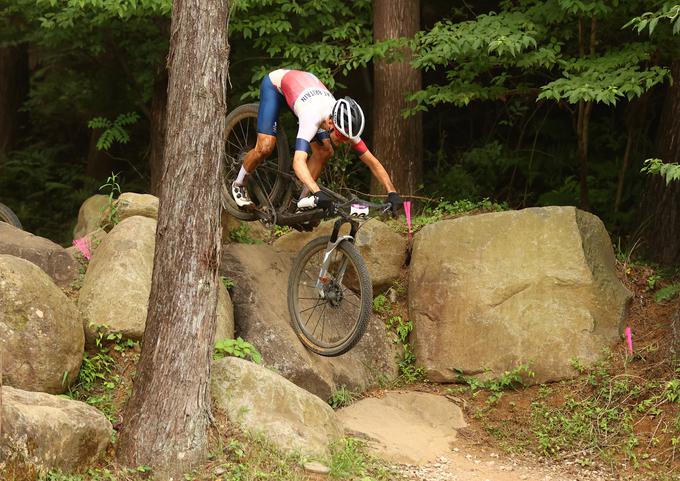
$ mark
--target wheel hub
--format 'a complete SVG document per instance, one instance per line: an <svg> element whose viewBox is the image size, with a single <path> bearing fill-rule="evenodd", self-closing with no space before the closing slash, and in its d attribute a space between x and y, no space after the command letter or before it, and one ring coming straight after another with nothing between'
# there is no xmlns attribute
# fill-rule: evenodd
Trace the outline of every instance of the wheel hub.
<svg viewBox="0 0 680 481"><path fill-rule="evenodd" d="M343 299L343 295L341 287L334 283L324 289L325 297L333 307L339 306Z"/></svg>

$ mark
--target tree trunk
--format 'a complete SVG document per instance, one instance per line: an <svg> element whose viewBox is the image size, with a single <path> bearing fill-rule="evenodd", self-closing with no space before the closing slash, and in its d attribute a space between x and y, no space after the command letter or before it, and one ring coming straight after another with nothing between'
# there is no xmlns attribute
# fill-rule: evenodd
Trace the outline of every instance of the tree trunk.
<svg viewBox="0 0 680 481"><path fill-rule="evenodd" d="M408 195L415 194L422 181L422 151L423 147L422 118L420 114L404 119L401 111L410 105L404 97L408 94L421 89L421 73L410 66L410 52L406 52L404 60L389 64L383 60L374 63L374 117L373 130L374 152L389 174L393 183L399 192ZM374 37L376 41L406 37L411 37L420 29L420 0L375 0L373 8L374 20ZM371 193L382 193L382 187L372 178Z"/></svg>
<svg viewBox="0 0 680 481"><path fill-rule="evenodd" d="M577 133L579 168L579 207L584 210L589 210L589 196L587 180L588 174L588 149L589 123L592 110L592 102L588 102L580 101L578 105Z"/></svg>
<svg viewBox="0 0 680 481"><path fill-rule="evenodd" d="M22 104L28 91L29 70L28 63L28 54L26 45L0 48L0 155L9 151L15 146L20 125L23 117L18 111Z"/></svg>
<svg viewBox="0 0 680 481"><path fill-rule="evenodd" d="M97 149L96 144L104 129L92 129L90 133L90 138L86 163L86 175L97 180L104 180L111 174L115 167L114 159L105 151Z"/></svg>
<svg viewBox="0 0 680 481"><path fill-rule="evenodd" d="M647 257L651 260L670 265L680 265L680 182L676 181L667 185L664 179L658 175L650 175L647 180L642 209L642 221L644 248ZM671 67L673 83L669 88L666 95L656 138L656 146L657 156L665 162L670 163L680 163L680 60L675 59Z"/></svg>
<svg viewBox="0 0 680 481"><path fill-rule="evenodd" d="M220 164L224 151L223 137L226 108L225 92L228 67L227 20L228 10L227 0L175 0L173 5L169 61L168 134L164 155L166 165L158 218L153 274L146 328L132 396L125 408L118 452L119 459L129 466L150 465L161 479L176 478L205 456L210 415L209 378L214 339L221 229L219 216Z"/></svg>
<svg viewBox="0 0 680 481"><path fill-rule="evenodd" d="M151 107L150 130L150 151L149 155L150 173L150 190L152 194L160 197L162 184L163 166L163 155L167 128L166 123L168 77L166 69L164 65L154 85Z"/></svg>

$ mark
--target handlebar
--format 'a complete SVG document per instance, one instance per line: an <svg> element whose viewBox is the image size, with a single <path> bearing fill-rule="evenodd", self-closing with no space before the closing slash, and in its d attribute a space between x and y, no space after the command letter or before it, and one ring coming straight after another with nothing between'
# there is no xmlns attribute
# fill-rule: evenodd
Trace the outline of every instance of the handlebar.
<svg viewBox="0 0 680 481"><path fill-rule="evenodd" d="M392 207L392 203L374 203L355 197L345 202L334 202L330 214L337 214L347 218L367 218L369 213L369 209L374 209L380 211L379 215L385 215Z"/></svg>

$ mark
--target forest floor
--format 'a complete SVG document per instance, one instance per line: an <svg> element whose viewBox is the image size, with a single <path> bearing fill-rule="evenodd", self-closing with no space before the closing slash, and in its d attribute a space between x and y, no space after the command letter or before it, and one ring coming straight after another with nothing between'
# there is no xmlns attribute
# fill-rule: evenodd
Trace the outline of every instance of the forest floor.
<svg viewBox="0 0 680 481"><path fill-rule="evenodd" d="M403 365L400 379L363 393L352 393L343 401L352 402L365 397L379 397L389 390L421 391L445 396L463 409L468 426L460 431L450 451L423 465L399 465L376 459L362 441L349 438L335 446L330 464L331 475L313 474L305 470L303 459L279 452L265 441L247 436L226 422L216 425L211 432L210 455L206 463L184 477L184 481L306 480L320 481L325 479L449 481L601 481L618 480L661 481L680 480L680 418L680 369L672 361L672 321L679 311L680 301L671 295L680 280L677 272L667 272L646 264L633 262L620 255L618 265L620 278L634 296L625 324L633 329L634 355L629 354L624 340L604 353L602 362L590 368L575 366L582 374L571 381L524 387L518 382L531 366L522 366L501 378L484 383L462 377L460 383L447 385L430 383L419 377L415 366ZM138 344L115 338L104 339L97 350L86 354L78 384L67 394L97 407L118 427L122 407L132 388L131 380L140 351ZM126 469L115 464L115 447L111 447L104 460L85 473L69 474L53 471L39 477L46 481L135 481L154 478L148 468ZM22 481L37 478L34 471L10 467L0 478L4 481ZM406 313L405 295L393 301L390 314Z"/></svg>

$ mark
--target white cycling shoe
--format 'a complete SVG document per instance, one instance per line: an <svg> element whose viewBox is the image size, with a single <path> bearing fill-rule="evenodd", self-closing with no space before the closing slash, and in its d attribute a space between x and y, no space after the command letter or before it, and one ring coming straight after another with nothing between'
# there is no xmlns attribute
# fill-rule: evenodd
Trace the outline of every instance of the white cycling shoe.
<svg viewBox="0 0 680 481"><path fill-rule="evenodd" d="M308 210L312 209L316 207L316 198L313 194L302 198L298 200L297 204L297 208L302 211L303 210Z"/></svg>
<svg viewBox="0 0 680 481"><path fill-rule="evenodd" d="M231 187L232 196L238 207L249 207L253 205L253 202L249 198L246 187L241 185L237 185L234 181Z"/></svg>

